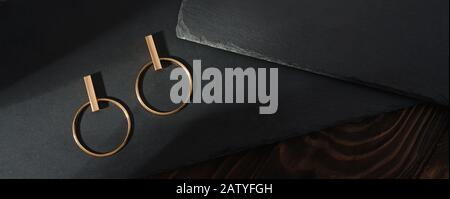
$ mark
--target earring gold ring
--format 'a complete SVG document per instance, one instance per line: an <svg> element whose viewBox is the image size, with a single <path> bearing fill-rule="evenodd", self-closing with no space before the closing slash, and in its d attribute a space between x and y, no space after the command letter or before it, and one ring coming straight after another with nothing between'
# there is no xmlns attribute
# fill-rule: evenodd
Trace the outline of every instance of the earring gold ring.
<svg viewBox="0 0 450 199"><path fill-rule="evenodd" d="M138 100L142 107L146 110L154 114L162 116L170 115L178 112L186 106L186 102L191 98L193 88L192 82L192 78L190 73L186 66L179 61L175 59L171 58L159 58L154 41L152 35L150 35L145 37L150 55L152 61L142 66L139 72L135 81L135 92ZM185 73L187 74L189 82L189 93L188 98L181 102L181 103L178 107L172 110L168 111L164 111L158 110L147 103L142 96L140 85L143 75L149 68L153 67L155 71L161 70L162 66L161 61L169 62L177 66L182 68Z"/></svg>
<svg viewBox="0 0 450 199"><path fill-rule="evenodd" d="M89 101L81 106L76 112L73 119L72 124L72 130L73 138L78 147L84 152L89 155L97 157L105 157L113 155L120 151L127 143L129 139L131 134L132 124L131 120L130 115L125 107L119 102L113 99L109 98L97 98L95 92L91 77L90 75L84 77L84 79L89 99ZM97 102L106 102L110 103L114 105L122 111L125 117L127 124L127 130L125 135L121 143L114 149L108 152L101 153L96 151L92 150L82 142L79 133L78 128L80 119L80 115L88 108L86 107L90 106L93 113L100 110Z"/></svg>

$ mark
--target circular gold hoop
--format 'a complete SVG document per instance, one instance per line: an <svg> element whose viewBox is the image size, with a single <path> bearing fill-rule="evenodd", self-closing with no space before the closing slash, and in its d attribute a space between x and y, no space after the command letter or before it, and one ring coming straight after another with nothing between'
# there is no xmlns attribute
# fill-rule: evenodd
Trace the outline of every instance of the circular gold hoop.
<svg viewBox="0 0 450 199"><path fill-rule="evenodd" d="M139 86L142 76L142 75L147 69L153 65L152 61L146 64L141 68L135 81L135 92L139 102L142 106L143 108L152 113L157 115L164 116L173 114L178 112L187 105L185 101L189 100L192 94L192 78L189 70L185 67L186 66L177 60L172 58L160 58L161 61L166 61L171 62L177 65L183 69L188 76L189 80L189 93L188 98L184 101L181 102L181 105L174 109L170 111L160 111L153 109L148 105L146 103L142 97L141 98L142 95L140 89L140 84Z"/></svg>
<svg viewBox="0 0 450 199"><path fill-rule="evenodd" d="M121 144L113 150L109 152L103 153L99 153L92 150L91 150L80 141L77 130L79 115L90 105L90 101L82 105L77 111L74 117L72 124L72 129L73 137L76 143L81 150L86 153L92 156L99 157L105 157L110 156L116 153L122 149L126 144L127 143L131 133L131 121L130 116L128 112L124 106L120 103L112 99L106 98L98 98L100 99L96 99L100 102L108 102L113 104L119 108L124 114L127 121L127 131L125 136Z"/></svg>

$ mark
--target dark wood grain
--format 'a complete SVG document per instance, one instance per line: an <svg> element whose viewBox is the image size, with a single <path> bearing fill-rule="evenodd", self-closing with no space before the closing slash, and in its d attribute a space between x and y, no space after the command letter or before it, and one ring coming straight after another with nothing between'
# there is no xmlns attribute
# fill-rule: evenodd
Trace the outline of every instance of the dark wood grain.
<svg viewBox="0 0 450 199"><path fill-rule="evenodd" d="M426 166L425 167L420 176L420 178L431 179L448 179L449 177L449 135L448 130L441 139L437 145L430 160Z"/></svg>
<svg viewBox="0 0 450 199"><path fill-rule="evenodd" d="M311 178L448 178L449 164L448 136L449 122L448 108L434 105L418 105L403 110L362 119L324 130L288 140L275 144L264 146L202 163L161 174L155 177L162 178Z"/></svg>

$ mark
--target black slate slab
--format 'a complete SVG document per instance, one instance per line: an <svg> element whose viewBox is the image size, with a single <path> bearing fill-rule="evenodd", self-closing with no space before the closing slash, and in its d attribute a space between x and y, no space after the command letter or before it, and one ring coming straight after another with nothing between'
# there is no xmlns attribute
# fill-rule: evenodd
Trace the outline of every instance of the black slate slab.
<svg viewBox="0 0 450 199"><path fill-rule="evenodd" d="M351 119L410 106L418 102L413 100L282 66L200 45L176 38L175 31L180 1L131 1L124 4L109 4L99 1L58 1L32 4L28 1L15 0L3 8L12 13L23 11L25 15L9 15L1 23L9 22L8 28L0 33L9 48L0 45L2 77L10 77L2 83L0 89L0 178L117 178L142 177L167 169L189 164L255 146L307 133ZM276 115L258 115L258 104L190 104L181 112L172 116L162 117L149 114L139 104L134 94L134 80L140 66L150 60L143 36L159 31L161 56L173 55L183 59L191 65L193 59L202 59L202 67L217 66L223 71L223 67L275 67L279 69L279 107ZM93 158L81 152L74 143L71 132L71 121L77 108L88 100L81 76L100 71L107 95L120 99L128 105L134 119L134 132L128 145L116 155L108 158ZM84 140L93 148L105 150L115 146L122 136L125 126L121 113L110 106L95 114L87 113L83 116L81 128ZM167 79L168 70L160 74L150 73L144 84L146 96L162 104L167 105L170 83ZM19 48L23 53L11 53Z"/></svg>
<svg viewBox="0 0 450 199"><path fill-rule="evenodd" d="M210 46L323 75L332 77L436 102L448 106L449 102L449 53L448 49L449 27L449 1L445 0L426 1L422 0L376 0L347 0L343 1L327 0L281 0L277 1L245 0L208 0L185 0L180 10L177 31L178 37Z"/></svg>

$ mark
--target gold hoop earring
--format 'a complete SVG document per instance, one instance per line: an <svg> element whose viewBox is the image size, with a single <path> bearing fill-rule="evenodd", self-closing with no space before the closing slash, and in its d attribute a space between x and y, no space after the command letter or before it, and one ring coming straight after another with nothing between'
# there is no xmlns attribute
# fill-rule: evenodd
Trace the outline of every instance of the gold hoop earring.
<svg viewBox="0 0 450 199"><path fill-rule="evenodd" d="M175 59L171 58L159 58L154 41L152 35L150 35L145 37L149 52L150 53L151 61L143 66L140 70L135 81L135 92L138 100L142 107L146 110L154 114L162 116L170 115L178 112L186 106L186 102L189 100L192 94L192 78L190 73L186 66L179 61ZM180 106L172 110L168 111L161 111L154 108L147 103L145 101L141 93L140 84L142 80L143 73L149 68L153 66L154 70L157 71L163 69L162 66L161 61L165 61L170 62L180 67L184 70L188 77L189 81L189 94L186 100L181 102Z"/></svg>
<svg viewBox="0 0 450 199"><path fill-rule="evenodd" d="M132 126L131 118L129 113L125 107L125 106L116 100L109 98L97 98L93 84L91 75L89 75L84 77L84 80L89 100L89 101L81 106L76 112L73 119L72 124L72 130L73 138L78 147L84 152L89 155L97 157L105 157L113 155L120 151L127 143L130 137ZM96 112L100 110L98 102L106 102L110 103L114 105L122 111L126 119L127 123L127 130L122 142L116 148L111 151L103 153L100 153L90 149L81 141L78 130L78 125L81 113L82 113L86 110L89 105L92 112Z"/></svg>

